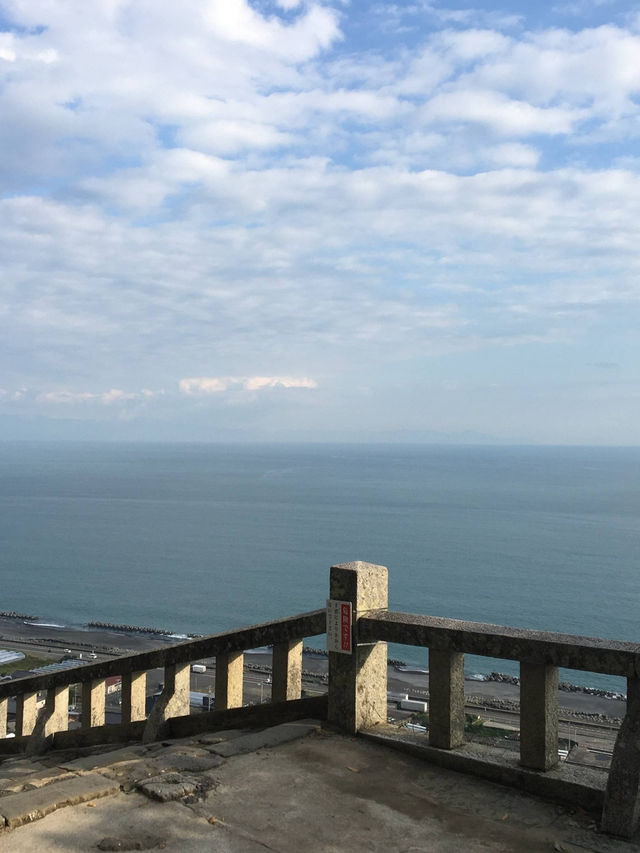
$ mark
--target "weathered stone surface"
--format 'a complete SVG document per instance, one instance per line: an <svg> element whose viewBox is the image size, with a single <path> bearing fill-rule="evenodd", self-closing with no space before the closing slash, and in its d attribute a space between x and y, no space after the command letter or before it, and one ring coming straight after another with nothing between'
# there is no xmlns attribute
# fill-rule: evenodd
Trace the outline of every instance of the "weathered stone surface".
<svg viewBox="0 0 640 853"><path fill-rule="evenodd" d="M242 652L236 651L217 655L216 660L215 691L215 710L223 710L241 707L243 702L243 666L244 656Z"/></svg>
<svg viewBox="0 0 640 853"><path fill-rule="evenodd" d="M72 778L75 774L60 768L47 768L41 771L28 774L24 774L13 780L3 780L0 784L0 788L4 794L17 793L24 790L28 790L40 788L53 782L60 782L67 778Z"/></svg>
<svg viewBox="0 0 640 853"><path fill-rule="evenodd" d="M445 618L387 611L363 617L359 630L360 641L382 640L401 644L436 648L497 658L564 667L574 669L632 677L640 672L640 644L599 638L585 637Z"/></svg>
<svg viewBox="0 0 640 853"><path fill-rule="evenodd" d="M22 758L17 759L10 759L3 762L0 766L0 790L5 780L11 783L20 777L30 775L37 772L47 770L46 766L42 763Z"/></svg>
<svg viewBox="0 0 640 853"><path fill-rule="evenodd" d="M627 712L620 728L614 749L605 797L602 819L602 828L609 833L629 838L637 831L640 815L640 678L628 678L627 683Z"/></svg>
<svg viewBox="0 0 640 853"><path fill-rule="evenodd" d="M274 645L273 654L272 702L293 700L301 698L302 657L303 649L303 640L294 640Z"/></svg>
<svg viewBox="0 0 640 853"><path fill-rule="evenodd" d="M103 838L97 845L97 848L102 851L119 851L146 850L164 847L166 841L166 837L144 833L133 833L117 837L112 836Z"/></svg>
<svg viewBox="0 0 640 853"><path fill-rule="evenodd" d="M210 785L204 785L203 781L194 776L175 772L171 772L156 776L138 783L137 789L152 799L162 802L174 801L201 791Z"/></svg>
<svg viewBox="0 0 640 853"><path fill-rule="evenodd" d="M212 745L212 751L221 756L227 757L249 753L262 748L271 748L306 736L311 733L319 730L320 724L316 721L303 721L282 724L259 732L250 733L216 745Z"/></svg>
<svg viewBox="0 0 640 853"><path fill-rule="evenodd" d="M26 823L39 819L62 807L69 806L117 793L119 787L104 776L97 774L78 776L34 790L27 791L0 798L0 814L9 828L14 828Z"/></svg>
<svg viewBox="0 0 640 853"><path fill-rule="evenodd" d="M558 763L558 668L521 662L520 709L520 753L523 766L546 771Z"/></svg>
<svg viewBox="0 0 640 853"><path fill-rule="evenodd" d="M208 749L211 745L215 745L225 741L229 741L248 733L245 729L230 729L213 733L204 733L198 736L198 743L205 745Z"/></svg>
<svg viewBox="0 0 640 853"><path fill-rule="evenodd" d="M361 644L359 633L359 620L369 614L378 612L388 607L388 571L386 567L358 561L332 567L330 574L330 599L351 602L354 626L353 637L353 654L329 653L329 675L328 720L332 725L350 733L356 733L360 728L374 725L387 719L386 669L387 665L387 643Z"/></svg>
<svg viewBox="0 0 640 853"><path fill-rule="evenodd" d="M174 771L190 773L199 773L207 771L219 766L223 761L222 756L208 754L204 757L176 753L171 753L154 758L148 764L154 766L159 773L170 771Z"/></svg>
<svg viewBox="0 0 640 853"><path fill-rule="evenodd" d="M65 769L76 772L89 772L101 768L113 767L118 764L138 761L145 751L144 748L132 747L128 747L97 754L85 756L58 765Z"/></svg>
<svg viewBox="0 0 640 853"><path fill-rule="evenodd" d="M443 749L453 749L464 742L464 654L431 649L429 655L429 689L430 693L429 710L429 741L432 746Z"/></svg>

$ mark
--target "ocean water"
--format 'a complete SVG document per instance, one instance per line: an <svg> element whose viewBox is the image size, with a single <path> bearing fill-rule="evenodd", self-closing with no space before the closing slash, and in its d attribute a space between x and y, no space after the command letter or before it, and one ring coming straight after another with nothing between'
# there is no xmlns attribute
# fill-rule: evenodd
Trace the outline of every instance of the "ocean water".
<svg viewBox="0 0 640 853"><path fill-rule="evenodd" d="M329 565L357 558L389 566L391 609L633 641L640 638L640 448L600 448L302 445L41 444L0 442L0 609L37 614L42 620L78 625L93 619L209 633L322 607L328 594ZM518 671L512 664L475 658L467 666L477 671ZM623 681L571 673L571 680L624 690ZM393 651L411 662L425 662L422 650L404 647Z"/></svg>

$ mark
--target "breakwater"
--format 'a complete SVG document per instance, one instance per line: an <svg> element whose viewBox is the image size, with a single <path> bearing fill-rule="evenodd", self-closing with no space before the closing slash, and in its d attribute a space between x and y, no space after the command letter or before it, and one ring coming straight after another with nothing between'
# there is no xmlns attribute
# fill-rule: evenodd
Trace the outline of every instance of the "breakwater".
<svg viewBox="0 0 640 853"><path fill-rule="evenodd" d="M0 611L0 617L5 618L21 620L37 621L39 617L34 615L19 613L15 611Z"/></svg>
<svg viewBox="0 0 640 853"><path fill-rule="evenodd" d="M87 623L87 627L91 628L95 628L127 633L135 633L161 635L168 636L172 636L174 633L168 630L155 627L148 627L97 621L92 621Z"/></svg>
<svg viewBox="0 0 640 853"><path fill-rule="evenodd" d="M626 694L619 692L599 688L576 685L569 682L560 682L558 686L558 691L577 693L603 698L626 701ZM488 675L484 676L484 681L489 682L510 684L518 687L520 683L520 677L496 672L492 672Z"/></svg>

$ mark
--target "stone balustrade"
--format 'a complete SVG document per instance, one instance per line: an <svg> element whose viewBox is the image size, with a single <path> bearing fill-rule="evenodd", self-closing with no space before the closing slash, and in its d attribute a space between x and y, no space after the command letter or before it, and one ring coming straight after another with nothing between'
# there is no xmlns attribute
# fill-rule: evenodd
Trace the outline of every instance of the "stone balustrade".
<svg viewBox="0 0 640 853"><path fill-rule="evenodd" d="M0 738L6 731L8 697L16 696L16 739L0 741L0 752L39 751L53 735L54 744L64 746L70 683L82 684L82 732L74 734L74 743L85 742L138 738L148 741L165 736L169 725L174 736L227 725L235 708L248 720L271 722L311 715L325 717L330 725L355 735L387 721L387 642L429 648L429 746L440 754L454 753L464 742L464 657L466 653L520 662L520 766L542 778L558 764L558 667L623 676L627 679L627 711L616 742L604 800L602 830L629 837L637 829L640 785L640 645L388 611L387 568L357 561L330 568L330 600L351 606L351 635L347 653L329 648L329 697L301 699L302 654L303 638L325 633L327 625L325 609L232 632L226 632L75 669L0 683ZM243 652L265 644L273 646L272 704L264 712L243 708ZM189 693L190 663L210 657L216 658L215 711L190 717ZM122 724L105 727L105 679L114 675L122 676ZM145 713L146 671L164 666L165 684L147 720ZM465 756L464 769L483 776L483 771ZM37 697L46 693L44 709L38 714Z"/></svg>
<svg viewBox="0 0 640 853"><path fill-rule="evenodd" d="M5 738L9 697L16 697L15 739L0 741L0 752L25 750L32 753L42 749L48 737L68 730L69 687L79 683L82 693L82 729L91 734L85 741L96 742L96 729L113 729L112 733L100 731L106 739L141 736L146 742L160 736L167 721L190 715L190 670L192 662L214 656L216 660L215 714L243 706L243 651L266 645L273 646L272 704L301 699L302 648L304 638L325 633L325 610L318 610L285 619L187 641L153 650L75 668L0 683L0 738ZM121 725L105 727L106 695L106 678L121 676ZM164 686L148 718L146 714L147 671L164 667ZM37 699L43 692L46 697L43 711L38 712ZM56 742L61 743L65 740L58 736ZM75 736L76 743L83 739Z"/></svg>

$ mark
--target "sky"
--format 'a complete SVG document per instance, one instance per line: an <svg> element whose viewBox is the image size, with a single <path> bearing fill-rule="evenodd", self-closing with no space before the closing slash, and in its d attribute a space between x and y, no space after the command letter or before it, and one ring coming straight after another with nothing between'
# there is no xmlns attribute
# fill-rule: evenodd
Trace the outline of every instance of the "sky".
<svg viewBox="0 0 640 853"><path fill-rule="evenodd" d="M0 438L179 441L415 441L637 445L640 432L640 16L635 3L600 0L565 2L388 2L293 0L0 0Z"/></svg>

